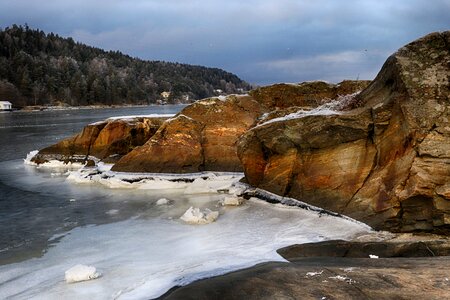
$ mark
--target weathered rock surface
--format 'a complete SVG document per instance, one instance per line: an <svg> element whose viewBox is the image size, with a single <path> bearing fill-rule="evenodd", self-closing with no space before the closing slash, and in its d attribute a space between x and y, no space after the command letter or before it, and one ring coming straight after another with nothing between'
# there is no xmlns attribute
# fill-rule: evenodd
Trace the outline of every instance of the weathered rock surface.
<svg viewBox="0 0 450 300"><path fill-rule="evenodd" d="M127 172L183 173L196 172L208 170L219 171L242 171L241 165L237 155L236 144L237 138L252 126L261 112L260 104L248 96L229 96L225 99L213 98L199 101L185 108L175 117L165 122L154 136L142 146L135 149L115 164L112 170Z"/></svg>
<svg viewBox="0 0 450 300"><path fill-rule="evenodd" d="M346 95L361 91L369 85L370 81L364 80L345 80L338 84L333 84L321 81L304 82L299 84L277 84L260 88L250 91L251 96L262 105L270 110L283 109L293 107L316 107L329 101L338 98L339 95Z"/></svg>
<svg viewBox="0 0 450 300"><path fill-rule="evenodd" d="M357 258L303 258L290 263L274 262L260 264L250 268L211 278L198 281L186 286L173 289L158 299L208 300L213 299L319 299L445 299L450 298L450 279L448 275L448 269L450 265L450 257L422 258L387 258L383 259Z"/></svg>
<svg viewBox="0 0 450 300"><path fill-rule="evenodd" d="M185 108L174 118L165 123L161 128L145 145L137 148L124 157L112 169L116 171L135 172L165 172L180 173L206 171L242 171L242 166L237 155L237 139L245 132L259 122L263 114L270 112L273 116L278 113L285 114L281 109L294 105L298 107L314 107L331 100L342 94L353 93L368 85L368 81L344 81L336 85L320 82L311 82L299 84L283 84L264 87L251 92L250 96L229 96L225 98L212 98L199 101ZM271 116L263 116L267 119Z"/></svg>
<svg viewBox="0 0 450 300"><path fill-rule="evenodd" d="M41 150L32 160L37 163L42 163L54 159L65 161L84 161L90 156L109 161L114 161L129 152L135 147L144 144L157 130L162 124L166 118L133 117L124 119L108 119L104 121L91 124L85 127L79 134L48 147Z"/></svg>
<svg viewBox="0 0 450 300"><path fill-rule="evenodd" d="M378 228L388 229L393 231L442 230L448 229L450 224L450 117L449 68L450 58L449 47L450 31L442 33L433 33L407 45L399 50L388 59L374 81L360 94L346 102L341 112L321 114L317 111L310 115L304 114L291 118L279 118L259 125L245 133L238 143L238 153L243 164L247 180L252 185L285 196L289 196L320 207L348 215Z"/></svg>

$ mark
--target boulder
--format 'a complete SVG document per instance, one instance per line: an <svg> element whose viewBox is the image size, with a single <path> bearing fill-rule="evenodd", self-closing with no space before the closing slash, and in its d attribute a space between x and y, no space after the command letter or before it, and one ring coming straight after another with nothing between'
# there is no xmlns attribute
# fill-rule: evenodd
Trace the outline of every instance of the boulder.
<svg viewBox="0 0 450 300"><path fill-rule="evenodd" d="M237 153L236 144L238 137L255 124L256 120L261 113L261 105L249 96L233 96L222 98L213 98L201 100L183 109L176 117L166 121L154 136L142 146L135 149L118 161L111 170L126 172L179 173L188 173L208 170L215 171L241 171L242 169Z"/></svg>
<svg viewBox="0 0 450 300"><path fill-rule="evenodd" d="M395 231L414 231L418 230L435 231L448 230L450 222L450 189L450 150L449 43L450 31L428 35L401 48L388 59L373 82L359 94L345 99L337 112L314 110L309 114L304 112L280 117L261 123L244 134L238 142L238 154L242 162L247 181L252 185L280 195L292 197L314 205L353 217L377 228Z"/></svg>
<svg viewBox="0 0 450 300"><path fill-rule="evenodd" d="M131 118L113 118L87 125L80 133L41 150L32 160L39 164L54 159L65 161L84 161L91 156L107 161L113 161L118 158L129 152L135 147L144 144L159 128L166 118L129 117Z"/></svg>

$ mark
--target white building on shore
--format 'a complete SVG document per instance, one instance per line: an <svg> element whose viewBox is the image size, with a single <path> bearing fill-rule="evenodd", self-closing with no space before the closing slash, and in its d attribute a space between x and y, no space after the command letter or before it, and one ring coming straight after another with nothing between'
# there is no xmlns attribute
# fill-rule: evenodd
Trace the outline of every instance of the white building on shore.
<svg viewBox="0 0 450 300"><path fill-rule="evenodd" d="M8 101L0 101L0 111L7 111L12 110L12 103Z"/></svg>

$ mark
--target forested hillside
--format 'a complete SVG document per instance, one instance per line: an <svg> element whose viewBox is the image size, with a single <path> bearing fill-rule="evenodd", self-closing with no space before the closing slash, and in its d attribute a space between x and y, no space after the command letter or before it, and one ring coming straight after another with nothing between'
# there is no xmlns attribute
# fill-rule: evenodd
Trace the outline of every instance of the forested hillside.
<svg viewBox="0 0 450 300"><path fill-rule="evenodd" d="M14 26L0 30L0 101L7 100L16 106L58 104L65 103L72 106L101 104L110 105L155 103L162 98L161 92L170 92L167 102L185 102L215 95L219 89L226 93L238 93L251 87L235 75L220 69L176 63L157 61L147 61L131 57L116 51L106 51L76 42L71 38L64 38L52 33L46 35L43 31L31 29L27 26Z"/></svg>

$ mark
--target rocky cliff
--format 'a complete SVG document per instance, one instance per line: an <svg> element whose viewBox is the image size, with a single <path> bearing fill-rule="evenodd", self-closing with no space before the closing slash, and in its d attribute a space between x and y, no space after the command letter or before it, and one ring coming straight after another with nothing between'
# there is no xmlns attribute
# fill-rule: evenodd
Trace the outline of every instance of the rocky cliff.
<svg viewBox="0 0 450 300"><path fill-rule="evenodd" d="M405 46L389 57L374 81L361 93L345 99L338 107L339 111L321 110L290 112L258 125L245 133L238 142L238 151L248 182L253 185L280 195L296 198L317 206L351 216L375 227L397 231L432 230L448 230L450 223L450 124L449 71L450 57L449 53L450 31L428 35Z"/></svg>

